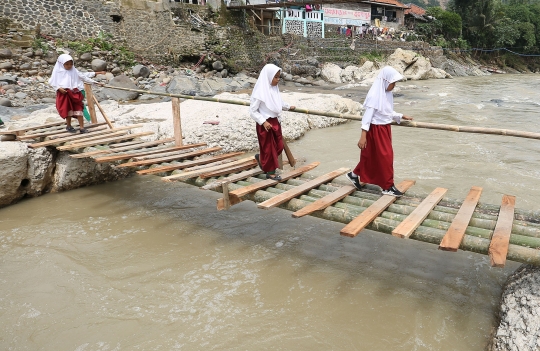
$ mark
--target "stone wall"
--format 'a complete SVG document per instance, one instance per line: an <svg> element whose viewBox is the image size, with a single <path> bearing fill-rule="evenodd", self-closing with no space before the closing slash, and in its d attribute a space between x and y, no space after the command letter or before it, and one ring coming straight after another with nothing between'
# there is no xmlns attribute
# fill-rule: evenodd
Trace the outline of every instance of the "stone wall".
<svg viewBox="0 0 540 351"><path fill-rule="evenodd" d="M119 4L116 2L98 0L3 0L0 3L0 16L6 17L28 29L34 29L39 25L42 32L50 35L67 39L82 38L92 37L98 35L101 31L110 33L114 33L116 24L111 16L119 16Z"/></svg>

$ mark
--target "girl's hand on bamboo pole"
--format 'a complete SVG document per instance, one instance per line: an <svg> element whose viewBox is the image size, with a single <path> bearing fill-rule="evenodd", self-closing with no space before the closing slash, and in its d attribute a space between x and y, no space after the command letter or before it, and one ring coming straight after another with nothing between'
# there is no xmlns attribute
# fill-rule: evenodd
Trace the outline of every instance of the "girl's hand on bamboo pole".
<svg viewBox="0 0 540 351"><path fill-rule="evenodd" d="M403 115L402 118L402 119L407 120L413 120L413 118L412 117Z"/></svg>
<svg viewBox="0 0 540 351"><path fill-rule="evenodd" d="M358 143L358 147L361 149L365 149L367 145L367 132L364 130L362 130L361 138L360 139Z"/></svg>
<svg viewBox="0 0 540 351"><path fill-rule="evenodd" d="M289 111L293 111L297 108L294 106L290 106L289 109Z"/></svg>
<svg viewBox="0 0 540 351"><path fill-rule="evenodd" d="M264 127L266 131L268 131L272 129L272 125L268 122L266 120L263 124L263 128Z"/></svg>

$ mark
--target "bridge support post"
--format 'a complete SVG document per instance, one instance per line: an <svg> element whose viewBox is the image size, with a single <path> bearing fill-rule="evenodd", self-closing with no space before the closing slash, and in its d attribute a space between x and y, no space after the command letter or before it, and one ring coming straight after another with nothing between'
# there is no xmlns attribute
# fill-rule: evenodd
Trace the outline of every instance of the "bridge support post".
<svg viewBox="0 0 540 351"><path fill-rule="evenodd" d="M86 97L88 110L90 115L92 125L97 123L97 118L94 100L93 96L94 97L91 84L86 83L84 84Z"/></svg>
<svg viewBox="0 0 540 351"><path fill-rule="evenodd" d="M182 134L181 124L180 103L180 99L178 98L172 98L173 125L174 131L175 145L177 146L181 146L183 145Z"/></svg>

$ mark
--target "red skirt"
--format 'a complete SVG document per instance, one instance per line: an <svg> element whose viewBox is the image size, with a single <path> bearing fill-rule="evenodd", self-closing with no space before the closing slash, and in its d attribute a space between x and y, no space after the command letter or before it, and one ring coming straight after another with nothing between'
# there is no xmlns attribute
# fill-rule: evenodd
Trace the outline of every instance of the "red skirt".
<svg viewBox="0 0 540 351"><path fill-rule="evenodd" d="M57 91L56 100L56 107L59 114L63 118L74 116L82 116L83 106L83 94L77 89L66 89L66 94L62 94L61 92Z"/></svg>
<svg viewBox="0 0 540 351"><path fill-rule="evenodd" d="M259 158L263 172L269 172L274 171L279 168L278 156L283 152L283 142L281 126L277 118L270 118L265 121L272 125L272 127L268 132L262 125L256 124L256 130L260 149Z"/></svg>
<svg viewBox="0 0 540 351"><path fill-rule="evenodd" d="M380 186L383 189L389 189L394 183L393 154L391 128L391 124L385 125L377 125L371 124L370 129L367 133L367 144L365 149L361 150L360 161L354 171L360 178L361 182Z"/></svg>

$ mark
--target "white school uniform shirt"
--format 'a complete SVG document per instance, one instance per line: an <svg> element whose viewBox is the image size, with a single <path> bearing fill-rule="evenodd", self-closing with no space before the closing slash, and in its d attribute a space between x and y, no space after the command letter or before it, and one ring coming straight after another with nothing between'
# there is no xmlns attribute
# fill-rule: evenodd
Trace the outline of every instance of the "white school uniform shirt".
<svg viewBox="0 0 540 351"><path fill-rule="evenodd" d="M262 125L269 118L276 118L276 116L281 124L282 117L282 113L277 113L268 109L263 101L259 100L255 98L251 98L250 103L250 114L251 118L255 120L257 124ZM282 111L289 111L290 105L283 101L282 104Z"/></svg>
<svg viewBox="0 0 540 351"><path fill-rule="evenodd" d="M272 64L267 64L261 71L258 79L254 87L250 100L250 116L261 126L269 118L278 118L278 120L281 124L281 119L282 111L286 111L290 109L290 105L284 102L281 98L278 86L272 86L271 83L274 77L282 69Z"/></svg>
<svg viewBox="0 0 540 351"><path fill-rule="evenodd" d="M81 80L78 86L78 89L82 91L83 89L84 91L84 83L83 78L80 77L83 76L91 80L91 82L86 82L89 83L93 83L96 81L90 79L93 78L96 76L95 72L79 72L79 76L81 79Z"/></svg>
<svg viewBox="0 0 540 351"><path fill-rule="evenodd" d="M392 121L401 122L402 114L393 111L393 96L392 92L387 92L386 90L390 84L403 79L403 76L393 68L389 66L385 66L380 72L369 91L364 102L365 113L362 119L362 129L368 131L369 131L371 124L380 125L386 125L392 123Z"/></svg>

